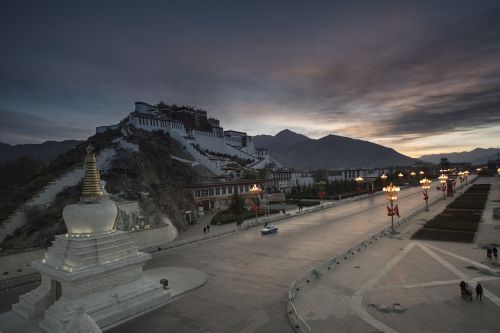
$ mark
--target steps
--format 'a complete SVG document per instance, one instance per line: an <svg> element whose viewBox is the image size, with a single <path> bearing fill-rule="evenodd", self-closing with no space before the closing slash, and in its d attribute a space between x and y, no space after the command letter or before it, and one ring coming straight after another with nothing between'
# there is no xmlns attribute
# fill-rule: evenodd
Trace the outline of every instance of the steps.
<svg viewBox="0 0 500 333"><path fill-rule="evenodd" d="M26 208L37 207L47 207L54 201L58 193L68 186L73 186L79 183L85 173L83 167L78 167L68 172L64 175L46 185L40 192L35 195L21 207L11 214L8 219L3 222L4 227L0 229L0 244L7 236L12 234L18 227L22 227L25 223L25 212Z"/></svg>

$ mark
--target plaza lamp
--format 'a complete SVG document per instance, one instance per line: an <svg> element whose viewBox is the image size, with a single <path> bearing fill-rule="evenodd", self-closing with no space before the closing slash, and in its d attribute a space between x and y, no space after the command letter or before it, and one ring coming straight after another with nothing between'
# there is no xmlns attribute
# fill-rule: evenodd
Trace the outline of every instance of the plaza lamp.
<svg viewBox="0 0 500 333"><path fill-rule="evenodd" d="M440 182L441 188L442 193L443 191L443 199L446 200L446 194L445 194L447 179L448 181L448 176L446 176L443 172L438 178Z"/></svg>
<svg viewBox="0 0 500 333"><path fill-rule="evenodd" d="M362 190L361 189L362 183L363 185L364 179L360 176L359 176L355 178L355 180L358 185L358 191Z"/></svg>
<svg viewBox="0 0 500 333"><path fill-rule="evenodd" d="M397 199L397 194L400 190L400 188L390 183L390 185L386 187L382 188L384 193L385 191L387 200L390 202L390 206L391 207L387 206L388 214L391 218L391 233L395 233L393 221L394 219L394 215L397 215L399 218L399 213L398 206L393 206L394 203Z"/></svg>
<svg viewBox="0 0 500 333"><path fill-rule="evenodd" d="M462 188L464 179L464 174L461 170L460 172L459 170L458 175L460 182L460 188Z"/></svg>
<svg viewBox="0 0 500 333"><path fill-rule="evenodd" d="M410 185L411 183L412 185L415 178L416 174L413 170L410 174L409 179L410 181Z"/></svg>
<svg viewBox="0 0 500 333"><path fill-rule="evenodd" d="M251 187L250 192L253 198L252 203L252 210L254 210L255 214L255 219L257 223L259 200L259 196L262 190L255 184L254 184L252 188Z"/></svg>
<svg viewBox="0 0 500 333"><path fill-rule="evenodd" d="M424 172L422 169L419 173L419 174L422 178L424 176Z"/></svg>
<svg viewBox="0 0 500 333"><path fill-rule="evenodd" d="M429 211L428 204L428 191L430 188L431 180L425 178L419 181L423 190L424 197L423 197L426 203L426 211Z"/></svg>
<svg viewBox="0 0 500 333"><path fill-rule="evenodd" d="M467 169L466 171L464 171L465 182L467 185L468 180L469 172Z"/></svg>
<svg viewBox="0 0 500 333"><path fill-rule="evenodd" d="M381 178L382 186L383 187L385 186L385 182L387 179L387 175L383 174L379 177Z"/></svg>
<svg viewBox="0 0 500 333"><path fill-rule="evenodd" d="M404 177L403 173L400 172L398 175L399 180L402 185L403 176Z"/></svg>

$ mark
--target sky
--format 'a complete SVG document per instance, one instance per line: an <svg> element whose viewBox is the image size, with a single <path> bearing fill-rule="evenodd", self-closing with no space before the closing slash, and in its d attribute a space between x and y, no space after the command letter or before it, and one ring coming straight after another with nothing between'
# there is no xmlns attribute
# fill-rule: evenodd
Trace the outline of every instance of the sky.
<svg viewBox="0 0 500 333"><path fill-rule="evenodd" d="M132 111L134 101L191 105L205 109L209 115L219 119L224 129L244 130L251 135L275 134L286 128L316 139L331 134L367 140L387 146L413 157L426 154L470 150L477 147L499 147L500 140L500 1L459 1L189 1L20 1L0 3L0 141L11 144L34 143L50 140L84 139L95 133L95 127L117 123Z"/></svg>

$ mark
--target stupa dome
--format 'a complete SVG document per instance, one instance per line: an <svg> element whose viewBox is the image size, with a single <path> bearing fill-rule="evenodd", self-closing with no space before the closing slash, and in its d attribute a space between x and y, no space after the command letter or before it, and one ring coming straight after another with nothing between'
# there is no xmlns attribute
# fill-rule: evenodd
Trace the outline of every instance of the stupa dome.
<svg viewBox="0 0 500 333"><path fill-rule="evenodd" d="M103 200L95 203L80 203L66 206L63 211L63 217L69 233L74 234L79 234L83 233L87 234L107 232L113 230L118 210L116 204L110 200Z"/></svg>
<svg viewBox="0 0 500 333"><path fill-rule="evenodd" d="M118 212L118 206L105 195L101 194L99 183L100 178L96 165L95 155L92 147L87 147L87 155L85 159L85 175L83 183L80 203L66 206L63 211L63 217L69 233L74 234L96 234L108 232L113 230Z"/></svg>

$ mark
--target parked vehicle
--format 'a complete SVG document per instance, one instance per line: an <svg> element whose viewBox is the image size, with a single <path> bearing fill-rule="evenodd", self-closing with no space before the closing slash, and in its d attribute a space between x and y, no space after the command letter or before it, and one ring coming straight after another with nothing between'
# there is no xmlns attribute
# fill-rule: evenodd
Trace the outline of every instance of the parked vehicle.
<svg viewBox="0 0 500 333"><path fill-rule="evenodd" d="M278 227L277 227L274 225L267 225L269 226L265 226L262 230L261 228L261 233L262 235L274 233L278 231Z"/></svg>

